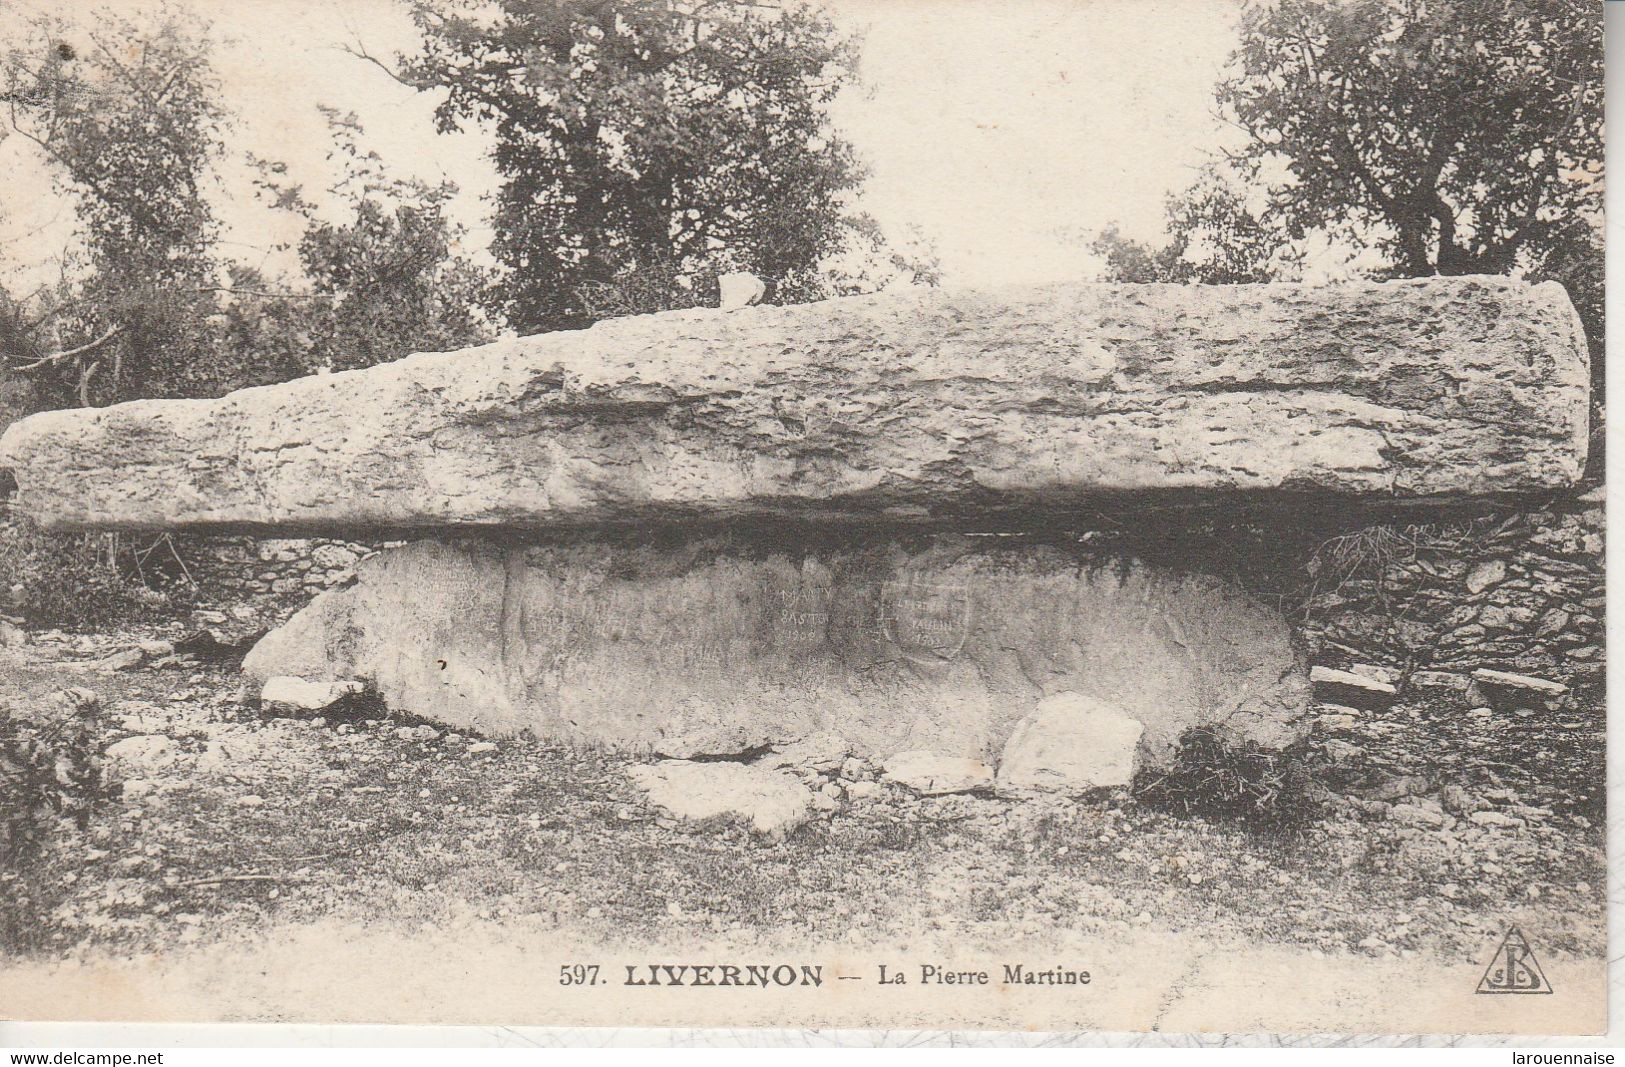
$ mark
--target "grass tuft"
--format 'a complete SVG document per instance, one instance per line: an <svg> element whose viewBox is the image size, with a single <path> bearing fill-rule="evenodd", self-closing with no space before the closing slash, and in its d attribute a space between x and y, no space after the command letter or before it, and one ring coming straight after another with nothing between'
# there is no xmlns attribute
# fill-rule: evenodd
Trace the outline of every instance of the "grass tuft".
<svg viewBox="0 0 1625 1067"><path fill-rule="evenodd" d="M1270 834L1298 832L1322 816L1325 791L1318 781L1319 764L1306 741L1278 750L1231 742L1209 727L1195 727L1182 735L1172 768L1160 773L1142 772L1136 779L1132 791L1141 805L1187 818L1201 818L1213 823L1238 825L1251 831Z"/></svg>

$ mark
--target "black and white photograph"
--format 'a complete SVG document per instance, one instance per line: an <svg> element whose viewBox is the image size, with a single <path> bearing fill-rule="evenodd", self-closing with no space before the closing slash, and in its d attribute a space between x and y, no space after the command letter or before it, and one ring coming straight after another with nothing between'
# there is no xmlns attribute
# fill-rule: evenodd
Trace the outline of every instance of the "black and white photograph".
<svg viewBox="0 0 1625 1067"><path fill-rule="evenodd" d="M1434 1035L1502 1043L1608 1032L1603 93L1605 4L1563 0L0 0L0 1045L68 1047L33 1024L373 1024L432 1027L694 1028L754 1032L1136 1035Z"/></svg>

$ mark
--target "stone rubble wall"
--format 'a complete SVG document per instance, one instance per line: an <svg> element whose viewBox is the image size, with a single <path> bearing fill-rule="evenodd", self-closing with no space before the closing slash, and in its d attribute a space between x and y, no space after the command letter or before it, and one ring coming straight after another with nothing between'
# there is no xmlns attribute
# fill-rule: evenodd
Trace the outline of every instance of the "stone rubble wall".
<svg viewBox="0 0 1625 1067"><path fill-rule="evenodd" d="M1330 586L1311 599L1306 632L1321 661L1369 662L1408 670L1413 687L1466 688L1468 674L1481 667L1552 679L1573 686L1601 686L1605 673L1604 493L1599 488L1559 499L1533 510L1489 516L1470 524L1434 527L1415 539L1415 547L1391 547L1386 559L1356 567L1350 580L1324 579Z"/></svg>
<svg viewBox="0 0 1625 1067"><path fill-rule="evenodd" d="M268 608L294 601L301 602L351 579L357 562L378 550L379 545L328 538L298 539L259 539L247 536L192 536L180 541L177 548L205 600L257 602Z"/></svg>

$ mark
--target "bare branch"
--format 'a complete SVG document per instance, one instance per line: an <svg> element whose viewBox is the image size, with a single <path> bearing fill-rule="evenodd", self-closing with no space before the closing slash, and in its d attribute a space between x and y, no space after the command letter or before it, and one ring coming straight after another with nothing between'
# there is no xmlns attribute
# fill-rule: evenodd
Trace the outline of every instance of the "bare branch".
<svg viewBox="0 0 1625 1067"><path fill-rule="evenodd" d="M199 293L218 292L272 299L295 300L311 300L319 298L317 294L311 293L282 292L241 288L229 286L202 286L194 287L191 291Z"/></svg>
<svg viewBox="0 0 1625 1067"><path fill-rule="evenodd" d="M397 83L416 91L418 87L400 76L398 72L366 50L359 40L355 39L352 43L339 46L339 50L373 65L382 71Z"/></svg>
<svg viewBox="0 0 1625 1067"><path fill-rule="evenodd" d="M32 371L46 365L58 363L87 353L100 347L123 332L125 327L121 325L110 328L95 340L74 348L43 357L33 362L12 369L20 372Z"/></svg>

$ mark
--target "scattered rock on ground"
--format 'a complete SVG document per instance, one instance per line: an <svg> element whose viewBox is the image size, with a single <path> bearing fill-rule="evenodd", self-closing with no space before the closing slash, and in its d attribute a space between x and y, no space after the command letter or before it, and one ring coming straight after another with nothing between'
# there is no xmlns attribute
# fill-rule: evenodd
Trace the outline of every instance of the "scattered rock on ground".
<svg viewBox="0 0 1625 1067"><path fill-rule="evenodd" d="M1472 677L1478 683L1489 686L1533 691L1551 695L1561 695L1567 693L1568 687L1561 683L1541 678L1499 671L1487 668L1479 668L1473 672Z"/></svg>
<svg viewBox="0 0 1625 1067"><path fill-rule="evenodd" d="M157 771L171 764L177 755L174 743L166 735L139 735L121 740L109 746L104 753L108 760L121 764L130 769L140 771Z"/></svg>
<svg viewBox="0 0 1625 1067"><path fill-rule="evenodd" d="M1139 720L1104 702L1072 691L1051 696L1017 724L1004 748L998 771L999 790L1013 792L1033 791L1079 793L1097 788L1130 785L1137 767L1137 749L1144 727Z"/></svg>
<svg viewBox="0 0 1625 1067"><path fill-rule="evenodd" d="M1390 819L1401 824L1426 829L1442 828L1445 824L1447 818L1443 813L1416 804L1400 803L1392 806L1387 814Z"/></svg>
<svg viewBox="0 0 1625 1067"><path fill-rule="evenodd" d="M153 793L158 787L159 783L152 779L140 778L129 778L122 783L122 798L127 801L132 801L141 799Z"/></svg>
<svg viewBox="0 0 1625 1067"><path fill-rule="evenodd" d="M1449 784L1440 789L1439 800L1445 810L1456 816L1467 817L1485 807L1485 801L1458 784Z"/></svg>
<svg viewBox="0 0 1625 1067"><path fill-rule="evenodd" d="M268 711L288 710L308 712L319 711L331 706L345 697L363 692L364 686L360 681L319 682L286 676L277 676L267 680L260 693L261 706Z"/></svg>
<svg viewBox="0 0 1625 1067"><path fill-rule="evenodd" d="M1388 778L1367 792L1365 799L1379 801L1396 801L1408 796L1427 794L1430 789L1430 782L1425 777L1418 775L1399 775Z"/></svg>
<svg viewBox="0 0 1625 1067"><path fill-rule="evenodd" d="M805 819L814 795L791 775L765 768L732 762L695 762L668 760L657 764L632 766L627 772L632 781L647 793L650 803L680 818L699 820L730 814L749 819L753 828L761 833L781 833Z"/></svg>
<svg viewBox="0 0 1625 1067"><path fill-rule="evenodd" d="M944 756L926 750L915 750L894 755L885 760L882 765L885 779L921 794L934 795L989 789L994 786L994 773L986 764L974 759Z"/></svg>
<svg viewBox="0 0 1625 1067"><path fill-rule="evenodd" d="M97 712L101 705L101 700L98 694L84 687L75 686L54 691L42 700L17 702L6 708L9 713L19 718L38 723L55 723L71 717L91 715Z"/></svg>
<svg viewBox="0 0 1625 1067"><path fill-rule="evenodd" d="M1333 732L1345 732L1354 730L1358 725L1360 720L1356 715L1345 712L1327 712L1320 715L1317 719L1317 723L1322 729Z"/></svg>
<svg viewBox="0 0 1625 1067"><path fill-rule="evenodd" d="M1461 693L1466 691L1471 680L1465 676L1454 672L1425 670L1413 673L1409 679L1409 687L1415 689L1443 689Z"/></svg>
<svg viewBox="0 0 1625 1067"><path fill-rule="evenodd" d="M1318 665L1311 668L1310 679L1313 684L1368 696L1390 698L1397 695L1397 690L1393 684L1352 672Z"/></svg>
<svg viewBox="0 0 1625 1067"><path fill-rule="evenodd" d="M207 775L220 774L225 772L235 758L235 754L223 741L211 740L205 743L204 751L199 755L195 765L196 772Z"/></svg>
<svg viewBox="0 0 1625 1067"><path fill-rule="evenodd" d="M1499 584L1506 579L1507 570L1506 563L1501 560L1491 560L1479 564L1472 569L1465 581L1468 592L1475 595L1494 585Z"/></svg>
<svg viewBox="0 0 1625 1067"><path fill-rule="evenodd" d="M90 669L105 672L113 672L133 669L143 663L146 657L139 648L131 648L104 657L89 664Z"/></svg>
<svg viewBox="0 0 1625 1067"><path fill-rule="evenodd" d="M1397 683L1399 674L1397 670L1383 666L1363 663L1353 663L1350 668L1351 673L1391 686Z"/></svg>

